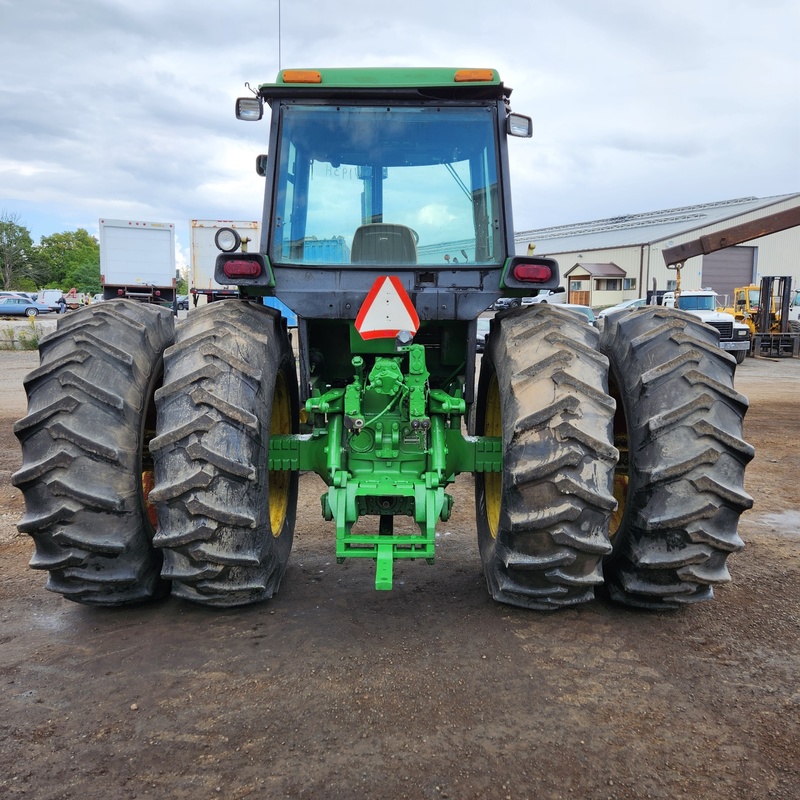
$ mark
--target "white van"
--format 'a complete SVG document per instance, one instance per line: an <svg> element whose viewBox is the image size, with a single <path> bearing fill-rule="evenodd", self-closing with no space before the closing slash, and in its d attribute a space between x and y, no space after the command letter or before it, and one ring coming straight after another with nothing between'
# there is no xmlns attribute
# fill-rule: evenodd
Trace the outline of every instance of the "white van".
<svg viewBox="0 0 800 800"><path fill-rule="evenodd" d="M57 311L60 310L58 300L65 295L60 289L46 289L38 291L37 302L46 305L50 308Z"/></svg>
<svg viewBox="0 0 800 800"><path fill-rule="evenodd" d="M75 310L83 305L82 295L68 295L58 289L46 289L38 291L37 298L37 302L41 303L56 311L60 311L61 307L58 300L64 296L66 305L67 310Z"/></svg>

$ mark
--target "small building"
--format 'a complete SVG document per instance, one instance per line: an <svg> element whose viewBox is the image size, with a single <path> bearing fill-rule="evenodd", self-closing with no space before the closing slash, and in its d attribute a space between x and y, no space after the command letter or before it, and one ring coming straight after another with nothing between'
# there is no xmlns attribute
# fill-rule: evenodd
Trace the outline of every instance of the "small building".
<svg viewBox="0 0 800 800"><path fill-rule="evenodd" d="M800 193L765 198L753 197L622 216L589 222L518 232L515 236L518 254L527 253L530 245L535 245L535 254L557 259L569 296L568 302L602 307L645 296L654 290L660 293L676 289L676 271L667 269L662 254L663 250L736 225L800 206ZM687 261L681 272L681 289L712 288L722 298L731 298L735 287L761 282L761 275L791 275L794 286L800 286L800 228L793 228Z"/></svg>
<svg viewBox="0 0 800 800"><path fill-rule="evenodd" d="M585 263L579 262L564 271L563 278L568 288L568 302L583 305L605 306L617 303L620 292L635 290L636 286L636 279L627 277L625 271L615 263Z"/></svg>

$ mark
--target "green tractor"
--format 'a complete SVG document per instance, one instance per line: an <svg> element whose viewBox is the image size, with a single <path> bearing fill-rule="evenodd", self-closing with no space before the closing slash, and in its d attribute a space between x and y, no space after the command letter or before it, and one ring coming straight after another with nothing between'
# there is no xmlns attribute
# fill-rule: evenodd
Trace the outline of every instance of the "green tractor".
<svg viewBox="0 0 800 800"><path fill-rule="evenodd" d="M117 605L171 593L213 607L264 601L277 591L291 551L301 470L317 472L327 486L320 509L335 535L335 558L374 561L376 590L391 590L395 560L434 561L436 525L452 513L448 487L459 473L474 474L477 534L488 590L500 602L546 611L588 601L602 585L616 601L647 608L670 608L712 597L713 585L729 580L725 558L743 546L737 534L738 516L753 503L743 488L744 470L754 451L741 437L747 399L733 389L734 360L716 346L716 332L681 311L650 306L611 316L600 332L573 312L546 303L523 306L494 315L482 356L476 355L477 318L500 297L524 297L559 286L557 262L514 252L507 136L531 137L531 119L511 112L508 90L494 70L428 69L287 70L236 105L239 119L257 121L270 106L269 151L255 160L266 184L261 246L244 251L235 229L219 231L216 280L239 287L239 297L194 309L177 325L168 311L119 299L69 314L41 344L41 365L26 378L29 412L16 426L24 462L12 480L25 494L26 512L18 526L36 541L31 567L49 570L48 588L82 604ZM264 303L276 296L298 315L294 341L280 312ZM394 530L397 515L413 519L413 525Z"/></svg>

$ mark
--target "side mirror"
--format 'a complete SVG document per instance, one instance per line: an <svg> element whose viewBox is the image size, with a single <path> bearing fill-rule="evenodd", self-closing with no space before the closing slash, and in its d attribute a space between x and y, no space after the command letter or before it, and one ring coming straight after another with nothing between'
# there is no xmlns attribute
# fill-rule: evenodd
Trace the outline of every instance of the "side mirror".
<svg viewBox="0 0 800 800"><path fill-rule="evenodd" d="M268 160L268 154L259 154L256 158L256 171L259 176L265 177Z"/></svg>

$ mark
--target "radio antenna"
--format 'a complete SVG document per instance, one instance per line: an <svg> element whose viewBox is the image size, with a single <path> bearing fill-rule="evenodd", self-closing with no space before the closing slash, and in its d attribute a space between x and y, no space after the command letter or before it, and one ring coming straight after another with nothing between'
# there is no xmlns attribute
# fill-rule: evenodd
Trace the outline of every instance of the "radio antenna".
<svg viewBox="0 0 800 800"><path fill-rule="evenodd" d="M280 72L282 64L281 55L281 0L278 0L278 71Z"/></svg>

